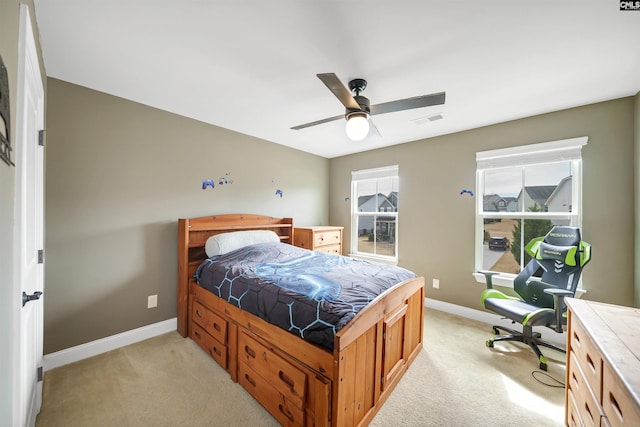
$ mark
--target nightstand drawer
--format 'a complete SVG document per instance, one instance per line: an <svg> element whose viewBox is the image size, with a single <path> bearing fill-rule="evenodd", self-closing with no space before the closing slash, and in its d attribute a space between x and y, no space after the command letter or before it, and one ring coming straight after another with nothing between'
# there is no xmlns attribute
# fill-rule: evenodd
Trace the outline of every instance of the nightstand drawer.
<svg viewBox="0 0 640 427"><path fill-rule="evenodd" d="M314 245L317 247L326 245L341 244L341 231L327 231L325 232L316 232L314 236Z"/></svg>
<svg viewBox="0 0 640 427"><path fill-rule="evenodd" d="M341 246L340 244L337 244L333 245L329 245L318 247L315 248L315 251L326 253L337 254L341 254Z"/></svg>
<svg viewBox="0 0 640 427"><path fill-rule="evenodd" d="M343 227L331 226L315 226L311 227L303 227L295 228L294 237L294 245L303 248L322 252L331 253L342 254L342 247Z"/></svg>

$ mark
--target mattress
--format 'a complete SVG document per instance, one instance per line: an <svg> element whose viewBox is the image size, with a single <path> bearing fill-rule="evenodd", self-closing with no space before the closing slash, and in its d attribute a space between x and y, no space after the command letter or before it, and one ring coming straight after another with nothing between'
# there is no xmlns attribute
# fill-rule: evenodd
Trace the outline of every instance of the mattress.
<svg viewBox="0 0 640 427"><path fill-rule="evenodd" d="M280 242L270 242L250 245L227 253L206 259L197 269L196 276L199 285L226 301L308 341L332 350L335 334L376 297L399 283L416 276L413 272L399 267L338 255L311 251Z"/></svg>

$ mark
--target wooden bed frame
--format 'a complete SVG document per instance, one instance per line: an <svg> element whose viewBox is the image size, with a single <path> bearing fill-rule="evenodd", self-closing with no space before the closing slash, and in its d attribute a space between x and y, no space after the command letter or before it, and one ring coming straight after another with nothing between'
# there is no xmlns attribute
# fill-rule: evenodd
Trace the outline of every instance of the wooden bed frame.
<svg viewBox="0 0 640 427"><path fill-rule="evenodd" d="M293 219L245 214L228 214L179 220L178 235L178 332L193 339L229 373L232 380L241 383L282 425L331 426L347 426L368 425L421 349L423 337L424 281L422 277L408 280L379 296L335 335L333 352L310 343L224 301L198 285L193 277L196 268L205 258L204 246L209 236L230 231L267 229L276 232L284 243L293 244Z"/></svg>

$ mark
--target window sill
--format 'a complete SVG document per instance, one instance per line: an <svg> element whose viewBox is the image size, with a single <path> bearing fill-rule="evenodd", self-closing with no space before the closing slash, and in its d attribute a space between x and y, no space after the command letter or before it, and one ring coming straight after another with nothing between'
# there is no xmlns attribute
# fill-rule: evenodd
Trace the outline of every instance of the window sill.
<svg viewBox="0 0 640 427"><path fill-rule="evenodd" d="M492 282L494 286L508 288L513 290L513 284L515 276L510 274L500 274L493 276ZM480 273L476 272L472 274L478 283L486 284L485 276ZM578 299L588 292L580 287L576 290L575 297Z"/></svg>
<svg viewBox="0 0 640 427"><path fill-rule="evenodd" d="M392 258L388 257L383 257L368 255L360 253L350 253L349 256L355 258L366 260L370 261L383 263L395 266L399 265L397 259Z"/></svg>

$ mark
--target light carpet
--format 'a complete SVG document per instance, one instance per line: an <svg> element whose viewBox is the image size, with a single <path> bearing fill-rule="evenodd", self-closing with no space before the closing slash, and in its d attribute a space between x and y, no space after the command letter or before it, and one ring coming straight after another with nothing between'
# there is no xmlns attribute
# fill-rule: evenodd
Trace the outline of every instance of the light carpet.
<svg viewBox="0 0 640 427"><path fill-rule="evenodd" d="M231 381L228 374L192 341L172 332L46 372L43 387L43 404L36 423L36 427L81 426L278 426L277 422L238 384ZM528 346L518 343L497 343L493 349L486 348L485 342L491 335L490 325L435 310L425 309L424 348L372 422L371 426L539 426L564 426L564 388L556 381L565 382L565 354L547 349L543 350L548 360L548 374L539 370L536 358Z"/></svg>

